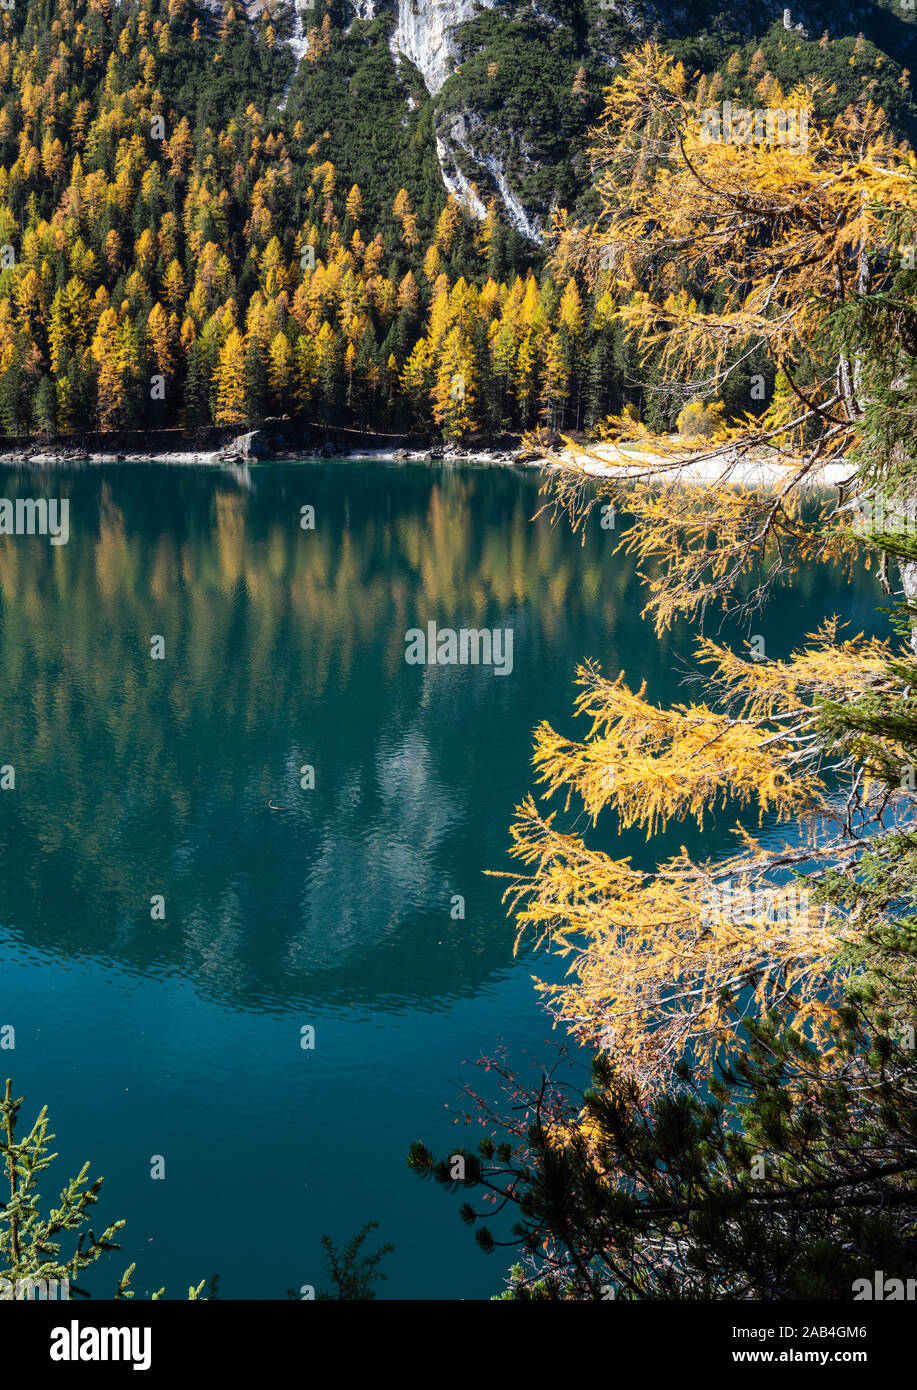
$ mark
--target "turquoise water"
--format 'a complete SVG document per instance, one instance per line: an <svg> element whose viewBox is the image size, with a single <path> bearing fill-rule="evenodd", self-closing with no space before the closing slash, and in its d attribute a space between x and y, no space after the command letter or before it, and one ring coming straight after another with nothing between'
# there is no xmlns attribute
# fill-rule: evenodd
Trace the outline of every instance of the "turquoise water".
<svg viewBox="0 0 917 1390"><path fill-rule="evenodd" d="M528 471L312 461L229 472L149 465L86 467L50 472L0 468L0 495L69 498L70 543L53 548L44 537L0 537L0 764L15 766L16 789L0 792L0 1024L15 1027L15 1048L0 1055L29 1116L47 1103L61 1156L47 1194L86 1159L106 1178L99 1222L124 1217L123 1252L87 1285L103 1297L133 1259L137 1295L165 1285L169 1297L218 1272L224 1298L284 1298L287 1288L327 1282L318 1239L345 1240L370 1218L394 1245L381 1298L487 1298L502 1286L506 1258L481 1254L448 1195L415 1179L404 1166L410 1141L421 1137L439 1153L480 1136L452 1123L475 1059L505 1044L514 1060L537 1064L556 1042L530 980L558 969L543 957L513 956L514 931L500 903L501 885L482 870L504 868L512 810L530 788L531 731L543 718L571 734L574 668L588 656L662 700L678 699L695 633L683 627L658 640L642 617L640 581L595 517L584 543L537 512L537 476ZM874 578L810 570L752 626L776 658L833 612L860 629L883 631ZM435 621L440 627L513 629L513 673L499 677L489 667L407 665L405 631ZM732 818L723 815L702 840L689 826L675 827L663 847L725 848ZM602 828L605 844L644 863L643 837ZM304 505L315 507L315 531L300 529ZM454 894L465 898L465 920L452 920ZM165 899L165 920L151 918L151 898ZM164 660L150 659L153 636L165 641ZM315 1028L315 1049L300 1047L303 1027ZM165 1179L151 1179L153 1156L164 1158ZM305 765L315 768L314 789L300 786Z"/></svg>

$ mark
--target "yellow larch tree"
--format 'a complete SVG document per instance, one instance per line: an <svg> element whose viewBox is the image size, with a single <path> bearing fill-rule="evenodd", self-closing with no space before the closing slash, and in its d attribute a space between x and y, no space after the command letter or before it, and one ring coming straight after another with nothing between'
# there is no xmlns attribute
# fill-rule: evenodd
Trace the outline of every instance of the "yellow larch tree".
<svg viewBox="0 0 917 1390"><path fill-rule="evenodd" d="M713 84L701 104L690 94L682 66L651 42L627 57L611 86L594 148L603 213L589 226L573 224L563 212L556 219L558 264L582 270L595 287L613 289L625 330L658 355L659 368L668 382L700 382L711 399L756 348L775 364L788 388L777 409L730 423L707 448L655 435L631 419L609 419L608 439L629 444L626 456L610 448L600 458L608 473L598 492L612 496L626 484L628 509L640 518L627 543L655 568L649 603L660 626L723 597L750 566L780 548L783 564L851 553L846 516L830 503L801 525L800 495L825 464L843 460L855 443L862 411L855 342L835 353L829 347L829 320L851 295L879 289L888 273L872 253L883 247L886 268L895 261L888 237L889 214L917 217L917 185L913 157L894 147L885 114L866 101L831 123L819 119L817 83L800 84L787 98L777 91L737 129L712 102ZM579 449L573 463L558 479L560 502L580 518L595 457ZM775 497L752 487L739 494L729 485L743 465L765 463L778 483ZM664 491L672 482L689 483L695 465L705 468L705 487L680 489L681 507ZM717 308L706 308L685 291L688 284L718 287ZM804 387L798 379L802 362L813 377Z"/></svg>
<svg viewBox="0 0 917 1390"><path fill-rule="evenodd" d="M219 352L215 384L217 403L216 420L218 424L234 425L244 423L247 417L245 406L245 347L243 337L235 326L229 333Z"/></svg>
<svg viewBox="0 0 917 1390"><path fill-rule="evenodd" d="M770 581L808 560L850 558L859 547L848 522L864 482L851 461L838 497L807 498L804 489L825 462L843 463L856 443L865 405L856 338L833 332L834 317L849 298L881 289L895 260L894 232L917 221L917 162L892 144L885 116L866 101L831 124L819 119L817 84L802 84L786 98L773 83L759 133L722 129L721 81L708 84L702 109L677 62L651 43L627 57L611 86L596 145L602 215L588 227L556 215L556 263L561 273L582 272L635 339L654 352L664 381L703 384L709 400L756 348L778 366L778 390L765 412L722 425L710 442L657 437L627 416L609 421L609 440L628 443L628 453L579 449L574 443L546 487L579 526L596 504L611 497L635 517L620 543L640 560L658 628L736 597L738 584L757 564L762 580L735 600L753 607ZM524 865L507 890L521 936L547 942L571 961L567 980L543 988L556 1015L646 1088L663 1084L685 1056L703 1070L735 1043L743 1018L777 1008L829 1058L833 1004L842 989L836 959L854 922L807 890L828 872L854 873L867 831L853 835L851 823L879 828L896 814L899 794L871 784L854 741L827 761L819 704L869 693L884 701L907 698L904 680L894 674L899 645L841 638L829 623L785 662L748 659L704 639L697 650L705 697L666 710L589 664L580 672L579 710L590 722L580 743L543 726L536 733L535 768L549 795L565 797L564 812L549 812L529 796L518 809L512 852ZM697 862L686 850L645 872L594 848L557 818L575 809L656 835L673 821L706 819L727 805L788 826L783 841L736 826L736 850L717 861ZM520 399L537 372L543 330L530 282L523 299L497 331L495 349L510 322L518 342L514 372ZM735 487L734 471L743 461L771 466L769 485ZM568 333L577 320L572 295L564 309ZM905 755L892 741L885 752L892 767Z"/></svg>
<svg viewBox="0 0 917 1390"><path fill-rule="evenodd" d="M531 795L518 808L511 851L531 872L515 874L507 892L522 940L531 936L572 961L566 981L540 986L554 1013L591 1045L611 1051L616 1066L647 1088L663 1083L686 1051L704 1069L739 1039L742 1018L781 1003L795 1026L818 1038L826 1050L840 978L830 970L850 924L819 904L800 873L849 868L858 851L844 831L850 810L868 807L871 789L859 776L854 750L826 777L817 736L818 700L844 698L850 690L900 696L903 685L888 674L889 646L874 640L840 640L834 623L811 635L809 645L786 661L761 664L705 639L700 643L697 660L710 669L710 700L661 708L628 687L622 675L609 681L591 664L580 670L577 710L591 722L583 743L562 737L545 724L536 731L535 766L547 792L583 806L593 825L604 811L615 813L622 827L641 826L650 838L675 821L694 820L701 828L718 806L734 806L784 824L805 817L808 831L776 843L773 832L764 841L738 826L736 850L714 861L696 862L683 850L650 871L588 847L580 835L565 833ZM846 794L836 791L838 770L850 774ZM889 810L885 787L875 797Z"/></svg>
<svg viewBox="0 0 917 1390"><path fill-rule="evenodd" d="M477 384L473 357L468 343L459 324L455 324L445 337L442 343L435 383L431 392L434 409L434 418L448 438L461 439L475 427L473 412Z"/></svg>

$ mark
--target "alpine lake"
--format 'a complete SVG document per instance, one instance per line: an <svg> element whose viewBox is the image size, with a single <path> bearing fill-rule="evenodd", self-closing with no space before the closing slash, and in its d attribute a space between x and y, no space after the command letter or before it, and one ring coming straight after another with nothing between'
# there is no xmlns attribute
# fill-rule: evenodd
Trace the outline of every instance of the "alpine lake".
<svg viewBox="0 0 917 1390"><path fill-rule="evenodd" d="M407 1149L419 1137L440 1155L483 1136L461 1088L491 1085L475 1060L502 1051L520 1071L549 1063L561 1038L539 1000L532 978L559 979L566 963L515 945L498 872L507 871L513 809L532 788L532 733L541 720L580 738L586 721L573 718L577 666L589 658L660 703L688 699L697 628L684 623L657 638L633 561L619 552L596 508L582 538L543 512L538 471L468 465L392 464L355 460L275 463L231 470L134 464L0 469L4 498L69 500L67 544L37 534L0 536L0 765L13 771L0 793L0 1059L29 1122L47 1104L59 1159L43 1182L46 1207L86 1159L105 1181L93 1228L124 1217L121 1247L83 1281L96 1297L110 1297L129 1262L138 1299L164 1285L169 1299L217 1273L221 1297L271 1299L328 1283L320 1237L342 1244L373 1219L368 1248L391 1241L380 1299L486 1299L503 1289L509 1254L483 1255L457 1213L461 1201L407 1171ZM707 631L737 646L756 633L779 659L834 613L854 632L888 632L875 575L811 567L743 628L712 615ZM707 856L728 850L736 817L726 809L703 828L678 824L652 842L600 820L591 841L640 865L684 846ZM489 663L481 632L494 637Z"/></svg>

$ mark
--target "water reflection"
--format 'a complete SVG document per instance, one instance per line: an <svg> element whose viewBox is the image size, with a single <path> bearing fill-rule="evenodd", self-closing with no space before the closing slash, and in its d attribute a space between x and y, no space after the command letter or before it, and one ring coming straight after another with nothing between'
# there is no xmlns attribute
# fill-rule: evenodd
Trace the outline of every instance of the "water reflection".
<svg viewBox="0 0 917 1390"><path fill-rule="evenodd" d="M597 523L581 541L539 517L536 477L509 471L316 463L216 472L164 467L73 467L53 472L3 469L3 494L69 497L71 543L54 549L39 537L0 540L0 762L16 765L16 792L2 794L0 919L18 940L61 955L109 958L138 973L180 974L211 997L272 1011L306 999L395 1010L477 994L485 980L510 967L512 938L495 883L480 872L503 863L513 805L529 787L530 730L543 717L569 728L574 665L588 655L647 682L655 698L673 698L675 657L690 645L681 629L658 642L641 618L638 578ZM514 674L498 680L488 668L407 666L403 634L431 618L442 626L514 628ZM822 615L857 603L840 578L812 572L795 588L796 638ZM300 530L300 507L315 506L316 531ZM150 898L166 899L166 921L150 920ZM152 636L165 638L166 660L150 659ZM454 893L466 899L465 920L449 915ZM315 790L299 785L304 765L315 766Z"/></svg>

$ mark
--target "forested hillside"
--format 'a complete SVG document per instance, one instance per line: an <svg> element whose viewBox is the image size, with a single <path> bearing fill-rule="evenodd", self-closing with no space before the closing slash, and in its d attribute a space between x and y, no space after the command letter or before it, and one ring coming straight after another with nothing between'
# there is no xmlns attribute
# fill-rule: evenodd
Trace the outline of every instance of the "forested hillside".
<svg viewBox="0 0 917 1390"><path fill-rule="evenodd" d="M10 496L0 499L3 941L11 1004L0 1016L0 1049L60 1106L78 1141L102 1134L149 1266L188 1259L191 1301L225 1284L260 1302L277 1294L285 1267L293 1300L326 1299L304 1252L308 1221L365 1222L343 1247L318 1230L341 1299L371 1299L382 1257L403 1258L396 1288L428 1298L476 1296L424 1201L405 1202L405 1167L465 1199L459 1213L484 1253L505 1252L486 1293L502 1301L722 1302L734 1336L738 1303L913 1299L917 1211L917 435L917 119L912 76L917 15L900 4L665 8L658 0L313 0L0 0L0 460ZM1 1099L0 1298L90 1270L124 1222L81 1234L102 1183L84 1166L43 1221L35 1181L48 1165L47 1111L23 1128L11 1078ZM416 469L371 456L372 431L439 444ZM453 1062L481 1041L484 1082L461 1084L459 1107L438 1104ZM349 428L356 446L345 467L303 457L321 432ZM239 1157L263 1133L272 1148L270 1200L252 1183ZM254 434L292 453L261 468L224 466L263 451ZM195 452L156 449L162 429L187 430ZM384 1216L399 1244L359 1253ZM530 963L528 951L550 955L532 1012ZM476 467L493 450L536 469ZM236 437L208 460L209 426ZM545 1011L562 1043L546 1061ZM133 1264L113 1284L127 1298Z"/></svg>
<svg viewBox="0 0 917 1390"><path fill-rule="evenodd" d="M610 274L584 279L576 265L560 276L551 263L553 218L563 210L587 219L598 211L589 143L617 55L636 33L666 26L666 16L646 8L634 22L588 0L483 9L452 32L451 72L434 95L398 45L402 15L336 0L307 10L304 30L289 5L192 4L188 1L30 0L0 14L0 247L0 421L6 434L255 422L269 416L461 437L473 430L588 429L627 406L654 428L671 428L692 390L656 392L660 364L625 340L619 313L622 291ZM817 80L816 110L829 120L871 101L903 140L915 131L910 74L899 60L914 30L891 11L872 12L870 34L895 48L895 57L855 30L859 15L825 11L837 29L806 36L761 7L759 33L730 31L728 19L709 13L673 17L671 44L695 96L775 108L800 79ZM687 285L699 301L716 293L713 285ZM740 405L725 392L726 416Z"/></svg>

